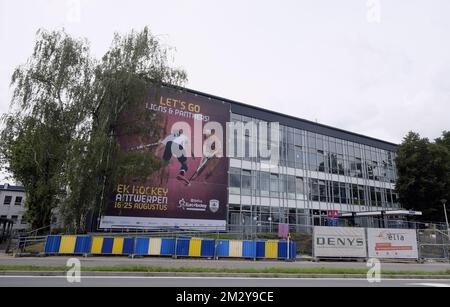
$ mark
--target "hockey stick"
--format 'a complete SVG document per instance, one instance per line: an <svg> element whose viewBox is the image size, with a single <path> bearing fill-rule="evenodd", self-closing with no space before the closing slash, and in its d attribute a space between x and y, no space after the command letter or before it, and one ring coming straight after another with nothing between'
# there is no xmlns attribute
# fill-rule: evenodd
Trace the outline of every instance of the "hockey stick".
<svg viewBox="0 0 450 307"><path fill-rule="evenodd" d="M149 144L145 145L141 145L136 147L130 148L131 151L136 150L140 150L150 148L156 146L157 146L161 143L158 142L158 143Z"/></svg>
<svg viewBox="0 0 450 307"><path fill-rule="evenodd" d="M204 157L200 163L200 164L197 169L192 176L188 179L189 183L189 185L191 181L195 179L200 175L207 163L212 157Z"/></svg>

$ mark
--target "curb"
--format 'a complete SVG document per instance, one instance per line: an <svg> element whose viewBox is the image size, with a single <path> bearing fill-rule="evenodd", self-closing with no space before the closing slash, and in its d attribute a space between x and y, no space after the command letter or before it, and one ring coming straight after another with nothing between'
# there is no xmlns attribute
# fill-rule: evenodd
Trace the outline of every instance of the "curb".
<svg viewBox="0 0 450 307"><path fill-rule="evenodd" d="M204 273L166 272L91 272L81 272L82 276L89 277L161 277L195 277L244 278L293 278L304 279L308 278L325 279L365 279L368 277L364 274L288 274L282 273L278 274L274 273ZM58 277L62 277L66 276L66 272L62 271L0 271L0 276L9 276ZM385 275L381 278L394 279L417 279L450 280L450 275Z"/></svg>

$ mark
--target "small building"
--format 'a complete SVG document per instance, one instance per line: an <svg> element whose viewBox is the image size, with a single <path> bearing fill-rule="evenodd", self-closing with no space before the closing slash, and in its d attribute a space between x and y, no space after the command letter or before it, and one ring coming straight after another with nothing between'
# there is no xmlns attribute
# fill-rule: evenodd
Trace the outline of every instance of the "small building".
<svg viewBox="0 0 450 307"><path fill-rule="evenodd" d="M29 227L27 223L24 218L25 210L25 199L26 195L24 187L22 186L11 185L7 183L0 185L0 218L6 220L10 220L14 222L13 229L25 229Z"/></svg>

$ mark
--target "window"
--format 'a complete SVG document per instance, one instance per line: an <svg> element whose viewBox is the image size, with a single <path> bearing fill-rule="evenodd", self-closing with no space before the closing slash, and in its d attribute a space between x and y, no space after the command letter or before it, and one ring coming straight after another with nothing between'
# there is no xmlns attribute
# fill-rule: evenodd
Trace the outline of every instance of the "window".
<svg viewBox="0 0 450 307"><path fill-rule="evenodd" d="M280 198L287 198L287 176L282 174L283 175L279 175L279 186Z"/></svg>
<svg viewBox="0 0 450 307"><path fill-rule="evenodd" d="M290 167L295 168L296 166L296 157L295 146L289 144L287 148L287 166Z"/></svg>
<svg viewBox="0 0 450 307"><path fill-rule="evenodd" d="M244 195L248 196L252 195L252 172L248 170L242 170L242 195Z"/></svg>
<svg viewBox="0 0 450 307"><path fill-rule="evenodd" d="M13 215L12 217L11 215L11 220L15 222L19 221L18 220L18 216L17 215Z"/></svg>
<svg viewBox="0 0 450 307"><path fill-rule="evenodd" d="M339 183L337 182L333 182L333 202L336 203L340 203L340 192Z"/></svg>
<svg viewBox="0 0 450 307"><path fill-rule="evenodd" d="M324 155L324 151L322 150L318 150L317 153L317 162L318 166L317 171L324 172L326 171L325 159Z"/></svg>
<svg viewBox="0 0 450 307"><path fill-rule="evenodd" d="M260 183L259 187L260 195L263 196L267 197L270 196L270 174L265 172L261 172L260 175Z"/></svg>
<svg viewBox="0 0 450 307"><path fill-rule="evenodd" d="M288 195L289 199L295 199L296 197L296 177L294 176L288 176Z"/></svg>
<svg viewBox="0 0 450 307"><path fill-rule="evenodd" d="M18 206L22 205L22 197L16 196L15 201L15 205L19 205Z"/></svg>
<svg viewBox="0 0 450 307"><path fill-rule="evenodd" d="M7 216L5 215L1 215L0 218L3 219L7 219Z"/></svg>
<svg viewBox="0 0 450 307"><path fill-rule="evenodd" d="M376 196L376 200L377 198L376 202L377 206L381 207L382 205L382 193L380 188L375 188Z"/></svg>
<svg viewBox="0 0 450 307"><path fill-rule="evenodd" d="M12 200L12 196L5 196L4 201L4 205L10 205Z"/></svg>
<svg viewBox="0 0 450 307"><path fill-rule="evenodd" d="M278 175L276 174L271 174L270 177L270 196L273 197L279 197L279 190Z"/></svg>
<svg viewBox="0 0 450 307"><path fill-rule="evenodd" d="M356 176L359 178L363 178L362 173L362 160L360 158L356 158Z"/></svg>
<svg viewBox="0 0 450 307"><path fill-rule="evenodd" d="M240 170L235 168L231 168L230 171L230 193L235 194L240 194L241 182Z"/></svg>
<svg viewBox="0 0 450 307"><path fill-rule="evenodd" d="M303 178L299 177L296 177L296 185L297 199L306 199L305 196L304 182Z"/></svg>
<svg viewBox="0 0 450 307"><path fill-rule="evenodd" d="M358 188L360 200L360 204L364 206L366 203L365 198L366 200L366 195L364 186L358 185Z"/></svg>
<svg viewBox="0 0 450 307"><path fill-rule="evenodd" d="M304 168L303 167L303 154L302 147L297 145L295 147L295 153L296 167L300 169Z"/></svg>
<svg viewBox="0 0 450 307"><path fill-rule="evenodd" d="M316 148L322 150L324 149L324 142L322 137L320 136L318 136L316 140Z"/></svg>
<svg viewBox="0 0 450 307"><path fill-rule="evenodd" d="M303 144L302 136L298 131L295 135L295 145L298 146L302 146Z"/></svg>
<svg viewBox="0 0 450 307"><path fill-rule="evenodd" d="M342 205L347 203L347 197L348 193L347 192L348 184L344 183L340 183L340 197Z"/></svg>
<svg viewBox="0 0 450 307"><path fill-rule="evenodd" d="M311 179L310 182L310 199L314 201L319 201L319 189L318 180L316 179Z"/></svg>
<svg viewBox="0 0 450 307"><path fill-rule="evenodd" d="M392 195L392 201L395 206L398 202L398 194L393 192Z"/></svg>
<svg viewBox="0 0 450 307"><path fill-rule="evenodd" d="M321 202L326 202L327 200L326 186L325 181L321 181L321 180L317 183L319 183L319 187L320 199Z"/></svg>
<svg viewBox="0 0 450 307"><path fill-rule="evenodd" d="M370 187L370 196L371 204L372 206L376 206L376 196L375 189L374 187Z"/></svg>
<svg viewBox="0 0 450 307"><path fill-rule="evenodd" d="M330 168L330 172L334 174L337 174L337 158L336 154L330 153L329 152L327 159L328 159L328 163Z"/></svg>
<svg viewBox="0 0 450 307"><path fill-rule="evenodd" d="M308 143L308 147L311 149L315 149L316 147L315 137L314 135L309 133L308 136L308 140L307 138Z"/></svg>
<svg viewBox="0 0 450 307"><path fill-rule="evenodd" d="M360 205L360 202L358 192L358 186L353 184L352 187L352 203L355 205Z"/></svg>
<svg viewBox="0 0 450 307"><path fill-rule="evenodd" d="M309 152L308 155L309 169L312 171L317 171L317 154L314 152Z"/></svg>
<svg viewBox="0 0 450 307"><path fill-rule="evenodd" d="M344 175L345 174L344 171L344 156L342 154L338 154L337 157L337 168L338 172L340 175Z"/></svg>

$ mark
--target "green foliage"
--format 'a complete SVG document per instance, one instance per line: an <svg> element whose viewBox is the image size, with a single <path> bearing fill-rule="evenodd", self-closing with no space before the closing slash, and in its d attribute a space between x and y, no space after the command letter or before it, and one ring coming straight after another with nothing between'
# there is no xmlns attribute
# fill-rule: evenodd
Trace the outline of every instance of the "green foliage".
<svg viewBox="0 0 450 307"><path fill-rule="evenodd" d="M63 195L62 169L69 150L69 145L72 139L77 137L79 122L86 114L86 102L89 98L89 86L92 75L92 64L89 55L89 47L85 41L73 39L64 32L50 32L39 31L33 54L27 63L17 68L12 77L12 85L14 89L10 113L3 116L4 128L1 133L1 143L0 150L3 164L11 174L25 186L27 193L26 206L28 210L26 216L33 228L39 228L50 224L51 213L58 203L58 199Z"/></svg>
<svg viewBox="0 0 450 307"><path fill-rule="evenodd" d="M96 208L102 207L115 179L133 174L143 180L160 165L146 152L122 153L115 138L123 133L131 137L144 134L149 137L156 135L161 127L150 112L139 112L132 122L121 121L129 111L144 107L148 98L149 87L164 84L181 85L186 79L186 72L170 66L171 49L162 46L146 27L142 32L133 32L123 36L116 34L111 47L101 60L92 59L87 41L73 38L63 31L39 31L33 54L25 64L16 69L12 77L14 95L11 104L11 111L3 116L4 127L0 136L0 155L4 168L23 184L27 192L27 217L33 228L39 228L50 224L53 210L57 207L68 228L75 232L84 232L87 214Z"/></svg>
<svg viewBox="0 0 450 307"><path fill-rule="evenodd" d="M444 132L442 137L433 142L425 138L421 138L419 134L410 132L405 138L399 148L396 161L398 172L398 179L396 188L399 194L400 201L404 207L423 211L424 215L424 219L429 220L443 221L443 209L440 200L445 199L450 200L450 132Z"/></svg>

